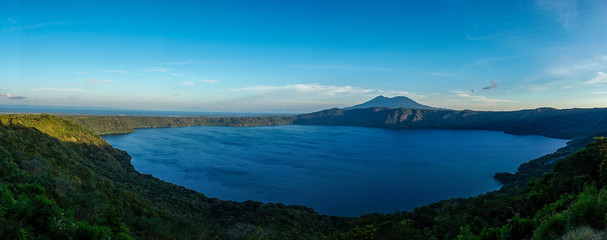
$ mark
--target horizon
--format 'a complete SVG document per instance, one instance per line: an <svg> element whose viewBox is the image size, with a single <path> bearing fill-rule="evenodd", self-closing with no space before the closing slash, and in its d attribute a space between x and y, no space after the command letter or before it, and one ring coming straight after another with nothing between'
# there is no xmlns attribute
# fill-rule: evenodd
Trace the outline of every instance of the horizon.
<svg viewBox="0 0 607 240"><path fill-rule="evenodd" d="M74 2L63 4L21 1L0 3L0 101L0 105L24 105L58 107L94 107L144 111L259 113L305 113L360 104L380 95L388 97L405 96L421 104L454 110L503 111L550 107L559 109L607 107L607 45L603 42L607 34L607 2L564 0L552 1L539 0L526 2L466 2L440 1L412 4L395 1L384 1L377 3L339 1L327 3L322 1L289 2L275 1L252 2L242 1L173 3L168 1L150 1L144 6L116 1L100 3Z"/></svg>

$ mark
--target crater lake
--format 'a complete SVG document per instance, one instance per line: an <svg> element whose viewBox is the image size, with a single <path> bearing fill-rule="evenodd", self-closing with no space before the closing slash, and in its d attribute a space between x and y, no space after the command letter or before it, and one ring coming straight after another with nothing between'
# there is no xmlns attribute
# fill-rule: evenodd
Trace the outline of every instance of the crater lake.
<svg viewBox="0 0 607 240"><path fill-rule="evenodd" d="M495 173L505 171L514 172L520 164L552 152L565 145L567 140L549 138L533 135L512 135L494 131L466 130L395 130L374 128L335 126L285 125L279 126L245 127L219 127L213 126L170 128L139 129L133 134L103 136L112 146L126 151L133 157L132 163L138 171L203 193L209 197L225 200L244 201L249 200L309 206L322 214L345 216L357 216L373 212L385 213L407 210L444 199L473 196L498 189L501 185L492 178Z"/></svg>

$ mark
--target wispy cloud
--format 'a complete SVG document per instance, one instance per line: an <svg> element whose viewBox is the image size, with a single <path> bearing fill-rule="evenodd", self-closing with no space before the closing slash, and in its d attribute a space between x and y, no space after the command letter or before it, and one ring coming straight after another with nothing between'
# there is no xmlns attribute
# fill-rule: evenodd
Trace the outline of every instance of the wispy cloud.
<svg viewBox="0 0 607 240"><path fill-rule="evenodd" d="M180 83L183 85L191 86L195 85L193 81L184 81Z"/></svg>
<svg viewBox="0 0 607 240"><path fill-rule="evenodd" d="M1 96L7 98L5 99L15 100L19 100L26 99L26 97L14 95L12 94L3 94L5 95L0 95Z"/></svg>
<svg viewBox="0 0 607 240"><path fill-rule="evenodd" d="M564 64L551 67L546 70L547 74L555 76L570 77L589 72L593 72L600 71L607 66L607 55L601 55L603 56L598 56L576 62L572 62Z"/></svg>
<svg viewBox="0 0 607 240"><path fill-rule="evenodd" d="M428 97L428 95L419 94L414 92L405 91L387 90L374 90L368 93L371 94L382 95L390 97L393 96L406 96L411 98L420 99Z"/></svg>
<svg viewBox="0 0 607 240"><path fill-rule="evenodd" d="M600 84L602 73L607 72L607 55L599 55L593 57L556 64L549 66L537 75L531 76L524 79L524 83L517 87L508 90L508 92L514 92L522 90L527 90L536 92L541 91L545 91L553 89L559 89L587 85L595 85Z"/></svg>
<svg viewBox="0 0 607 240"><path fill-rule="evenodd" d="M474 95L470 93L472 92L466 91L453 91L451 92L455 94L454 96L459 98L466 99L471 101L489 103L508 103L517 102L513 100L500 99L497 99L489 98L485 96L481 95Z"/></svg>
<svg viewBox="0 0 607 240"><path fill-rule="evenodd" d="M204 80L200 80L200 82L207 83L215 83L219 82L218 80L210 79L206 79Z"/></svg>
<svg viewBox="0 0 607 240"><path fill-rule="evenodd" d="M425 74L431 76L444 77L452 77L455 75L452 73L442 72L438 71L440 72L430 72Z"/></svg>
<svg viewBox="0 0 607 240"><path fill-rule="evenodd" d="M364 71L377 71L382 72L393 71L396 69L384 67L366 67L354 66L340 65L322 64L318 65L310 64L296 64L294 65L290 65L289 67L291 68L305 70L341 70Z"/></svg>
<svg viewBox="0 0 607 240"><path fill-rule="evenodd" d="M89 74L86 72L74 72L77 74Z"/></svg>
<svg viewBox="0 0 607 240"><path fill-rule="evenodd" d="M106 73L122 73L124 74L128 72L121 70L112 70L102 69L101 72Z"/></svg>
<svg viewBox="0 0 607 240"><path fill-rule="evenodd" d="M350 98L354 99L372 97L380 95L389 96L406 96L418 99L426 98L428 96L407 91L370 89L347 85L343 86L329 85L323 85L316 83L312 84L295 84L280 86L258 86L243 88L231 89L231 91L246 92L255 96L266 98L271 96L283 99L287 98L291 99L300 98L325 99L342 99L342 97Z"/></svg>
<svg viewBox="0 0 607 240"><path fill-rule="evenodd" d="M12 18L8 18L7 22L10 24L15 24L17 21L16 20Z"/></svg>
<svg viewBox="0 0 607 240"><path fill-rule="evenodd" d="M48 22L44 23L41 23L33 25L17 26L11 26L7 28L0 29L0 32L5 32L3 33L10 32L21 31L35 29L48 26L60 25L64 25L68 23L66 22Z"/></svg>
<svg viewBox="0 0 607 240"><path fill-rule="evenodd" d="M596 77L593 78L585 82L584 83L584 84L589 85L603 85L607 84L607 74L603 72L598 72Z"/></svg>
<svg viewBox="0 0 607 240"><path fill-rule="evenodd" d="M578 13L577 8L577 4L576 0L537 0L536 3L539 8L544 11L550 12L556 16L556 20L566 29L575 23Z"/></svg>
<svg viewBox="0 0 607 240"><path fill-rule="evenodd" d="M294 85L276 86L258 86L243 88L231 89L234 91L244 91L262 93L279 93L283 94L296 93L302 93L315 94L329 96L340 94L365 93L370 92L374 90L368 89L364 89L356 87L350 86L335 86L331 85L309 84L292 84Z"/></svg>
<svg viewBox="0 0 607 240"><path fill-rule="evenodd" d="M37 88L39 89L34 89L31 91L38 92L65 92L80 93L91 92L89 91L84 89L64 88Z"/></svg>
<svg viewBox="0 0 607 240"><path fill-rule="evenodd" d="M490 84L492 85L481 88L484 90L487 90L495 88L498 86L498 82L494 81L490 81Z"/></svg>
<svg viewBox="0 0 607 240"><path fill-rule="evenodd" d="M86 83L93 84L106 84L111 83L114 81L108 80L99 79L91 78L86 78L88 79L83 79L88 82Z"/></svg>
<svg viewBox="0 0 607 240"><path fill-rule="evenodd" d="M183 76L186 74L180 73L168 73L169 75L174 76Z"/></svg>
<svg viewBox="0 0 607 240"><path fill-rule="evenodd" d="M167 73L172 69L161 67L153 67L151 68L143 71L146 72L158 72Z"/></svg>

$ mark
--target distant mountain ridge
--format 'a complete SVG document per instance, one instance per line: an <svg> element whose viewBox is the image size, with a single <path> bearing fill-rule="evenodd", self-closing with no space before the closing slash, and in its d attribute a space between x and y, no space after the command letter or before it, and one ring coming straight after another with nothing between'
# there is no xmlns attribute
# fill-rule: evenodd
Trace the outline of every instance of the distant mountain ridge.
<svg viewBox="0 0 607 240"><path fill-rule="evenodd" d="M440 108L431 107L426 105L420 104L413 100L407 97L403 96L398 96L390 98L386 97L380 95L367 102L349 107L343 108L347 110L378 107L391 108L400 108L421 109L425 109L436 110Z"/></svg>
<svg viewBox="0 0 607 240"><path fill-rule="evenodd" d="M569 139L584 136L599 131L607 130L607 108L581 109L567 109L559 110L551 108L542 108L526 110L498 112L500 111L445 110L411 109L401 108L397 109L380 107L357 109L348 110L335 108L307 114L298 115L292 123L298 125L332 125L355 126L374 127L396 129L453 129L486 130L502 131L513 134L534 134L548 137Z"/></svg>

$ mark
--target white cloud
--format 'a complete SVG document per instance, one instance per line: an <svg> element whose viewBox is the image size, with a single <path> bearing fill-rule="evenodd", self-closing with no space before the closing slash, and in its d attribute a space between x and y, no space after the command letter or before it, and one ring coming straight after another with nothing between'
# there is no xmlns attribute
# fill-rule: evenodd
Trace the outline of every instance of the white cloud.
<svg viewBox="0 0 607 240"><path fill-rule="evenodd" d="M584 84L591 85L603 85L607 84L607 74L603 72L598 72L596 77L593 78L585 82L584 83Z"/></svg>
<svg viewBox="0 0 607 240"><path fill-rule="evenodd" d="M310 84L294 84L278 86L256 86L243 88L231 89L234 94L230 94L233 98L230 100L219 102L215 105L224 105L237 106L245 111L249 108L262 108L266 111L305 112L316 111L329 108L351 106L368 100L379 95L390 96L395 96L404 95L415 98L421 98L426 97L411 92L394 90L386 90L370 89L347 85L325 85L318 83Z"/></svg>
<svg viewBox="0 0 607 240"><path fill-rule="evenodd" d="M90 91L83 89L78 89L60 88L37 88L39 89L34 89L31 91L38 92L77 92L81 93L90 92Z"/></svg>
<svg viewBox="0 0 607 240"><path fill-rule="evenodd" d="M252 96L256 96L260 98L271 98L280 99L280 101L285 101L285 99L309 99L311 98L316 100L327 99L333 99L327 103L334 101L345 101L345 99L350 99L358 101L357 99L373 97L380 95L383 95L388 97L399 96L405 96L417 99L427 98L427 96L408 91L388 90L368 89L347 85L343 86L329 85L323 85L316 83L312 84L296 84L280 86L258 86L243 88L231 89L231 91L246 92Z"/></svg>
<svg viewBox="0 0 607 240"><path fill-rule="evenodd" d="M86 72L74 72L77 74L89 74Z"/></svg>
<svg viewBox="0 0 607 240"><path fill-rule="evenodd" d="M184 81L180 83L183 85L191 86L195 85L193 81Z"/></svg>
<svg viewBox="0 0 607 240"><path fill-rule="evenodd" d="M210 79L206 79L204 80L200 80L200 82L207 83L215 83L219 82L218 80Z"/></svg>
<svg viewBox="0 0 607 240"><path fill-rule="evenodd" d="M178 73L167 73L170 74L172 76L183 76L186 74Z"/></svg>
<svg viewBox="0 0 607 240"><path fill-rule="evenodd" d="M144 72L160 72L167 73L172 69L161 67L153 67L147 70L144 70Z"/></svg>
<svg viewBox="0 0 607 240"><path fill-rule="evenodd" d="M86 81L90 84L106 84L114 82L110 80L96 79L92 78L83 79Z"/></svg>

